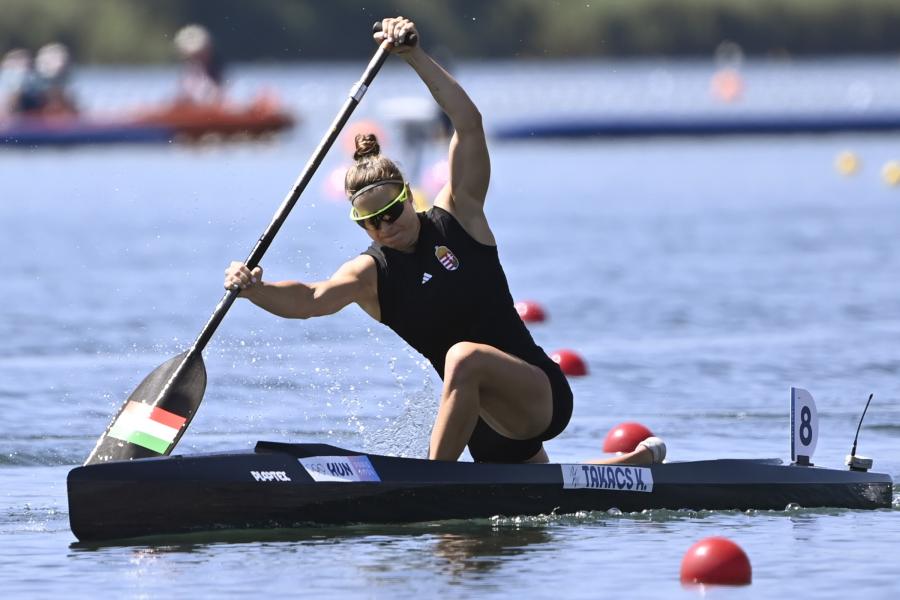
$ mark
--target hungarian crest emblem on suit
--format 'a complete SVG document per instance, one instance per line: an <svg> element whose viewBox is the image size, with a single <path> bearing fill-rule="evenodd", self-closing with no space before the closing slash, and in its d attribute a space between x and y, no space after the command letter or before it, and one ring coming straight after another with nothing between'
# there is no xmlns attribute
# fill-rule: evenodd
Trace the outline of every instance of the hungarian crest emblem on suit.
<svg viewBox="0 0 900 600"><path fill-rule="evenodd" d="M439 246L435 246L435 256L444 268L449 271L453 271L458 269L460 265L460 261L452 251L445 246L441 245Z"/></svg>

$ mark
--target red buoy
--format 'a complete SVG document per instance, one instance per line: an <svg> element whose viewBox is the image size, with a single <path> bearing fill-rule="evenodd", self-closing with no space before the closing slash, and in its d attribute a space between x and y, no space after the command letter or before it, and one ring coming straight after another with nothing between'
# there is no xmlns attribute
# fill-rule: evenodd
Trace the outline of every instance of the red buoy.
<svg viewBox="0 0 900 600"><path fill-rule="evenodd" d="M680 578L682 583L691 584L746 585L751 584L752 576L752 569L749 559L743 549L731 540L721 537L710 537L697 542L688 550L682 561Z"/></svg>
<svg viewBox="0 0 900 600"><path fill-rule="evenodd" d="M520 301L513 304L520 317L525 323L534 322L544 322L546 319L546 314L543 308L538 303L531 301Z"/></svg>
<svg viewBox="0 0 900 600"><path fill-rule="evenodd" d="M561 349L551 353L550 358L559 365L564 374L572 376L582 376L587 375L587 368L585 362L578 354L573 351L565 349Z"/></svg>
<svg viewBox="0 0 900 600"><path fill-rule="evenodd" d="M648 428L641 424L636 422L625 422L616 426L608 432L604 440L602 448L604 452L620 452L627 453L633 451L640 442L654 435Z"/></svg>

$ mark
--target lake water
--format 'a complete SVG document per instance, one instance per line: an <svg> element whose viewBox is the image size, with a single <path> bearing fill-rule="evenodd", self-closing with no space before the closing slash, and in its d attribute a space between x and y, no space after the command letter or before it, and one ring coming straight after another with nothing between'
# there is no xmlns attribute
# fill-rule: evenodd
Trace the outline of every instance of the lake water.
<svg viewBox="0 0 900 600"><path fill-rule="evenodd" d="M681 557L700 538L721 534L742 544L754 566L753 585L705 591L714 597L893 598L898 590L896 552L900 529L898 487L892 510L807 510L558 516L399 526L331 528L183 538L167 543L78 547L68 527L65 474L85 457L117 408L148 371L191 343L221 295L221 274L228 261L245 257L293 182L364 64L234 68L234 94L244 98L266 83L305 119L299 130L271 143L227 146L5 150L0 153L0 253L7 258L0 312L0 588L15 597L138 597L254 594L359 597L691 597L700 593L677 583ZM885 161L900 159L900 146L893 135L597 142L492 143L493 177L487 208L514 297L542 302L550 317L531 331L545 349L574 348L587 359L590 375L572 381L577 403L569 429L546 446L555 461L575 461L598 455L604 434L618 422L638 419L667 440L670 459L789 457L788 388L807 387L817 399L822 426L815 463L840 468L868 393L875 392L858 451L875 459L875 470L900 477L900 235L900 188L886 187L878 174ZM440 387L424 360L354 307L330 319L286 322L239 301L205 352L209 381L204 403L177 451L186 453L252 447L256 440L327 442L373 452L422 456ZM853 110L899 108L900 65L895 59L747 65L745 100L728 106L709 97L710 66L704 63L591 63L458 65L458 74L480 106L488 126L560 114ZM328 186L328 175L347 161L346 151L335 147L263 261L268 278L322 279L368 244ZM98 111L166 98L174 84L172 71L84 70L75 82L82 103ZM397 95L423 98L425 92L406 70L391 64L375 83L355 119L379 119L385 130L385 150L400 153L397 131L382 116ZM851 149L863 162L858 175L842 178L833 167L835 155ZM430 148L422 164L437 162L444 149Z"/></svg>

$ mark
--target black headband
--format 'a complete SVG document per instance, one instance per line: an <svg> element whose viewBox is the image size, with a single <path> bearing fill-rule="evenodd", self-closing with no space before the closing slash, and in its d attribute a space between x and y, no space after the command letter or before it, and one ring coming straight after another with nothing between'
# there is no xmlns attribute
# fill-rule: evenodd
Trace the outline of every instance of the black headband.
<svg viewBox="0 0 900 600"><path fill-rule="evenodd" d="M351 195L349 200L351 204L362 194L370 190L384 185L391 184L395 184L404 185L404 181L400 180L382 180L366 186L360 189Z"/></svg>

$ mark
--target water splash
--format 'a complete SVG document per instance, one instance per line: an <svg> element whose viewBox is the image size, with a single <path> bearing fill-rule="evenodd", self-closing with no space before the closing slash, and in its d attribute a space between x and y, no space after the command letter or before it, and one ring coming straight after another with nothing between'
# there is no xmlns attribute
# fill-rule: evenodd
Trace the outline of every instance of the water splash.
<svg viewBox="0 0 900 600"><path fill-rule="evenodd" d="M395 397L399 402L399 411L392 400L379 402L378 424L365 433L363 438L364 446L369 452L399 456L423 458L427 456L429 434L436 409L437 399L433 384L433 375L430 364L408 347L406 353L410 361L406 362L407 368L400 367L396 357L390 358L389 367L398 392ZM391 416L385 415L392 408L395 414Z"/></svg>

